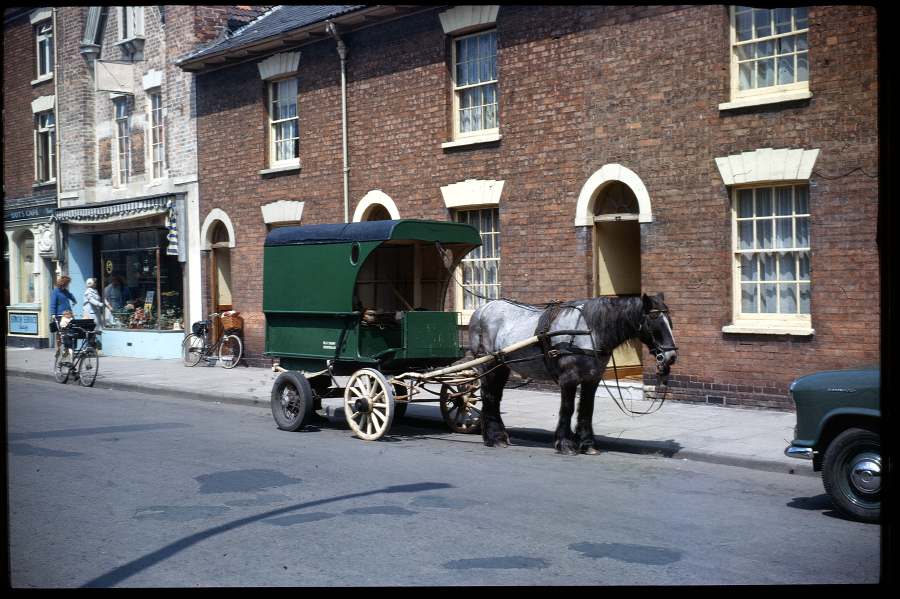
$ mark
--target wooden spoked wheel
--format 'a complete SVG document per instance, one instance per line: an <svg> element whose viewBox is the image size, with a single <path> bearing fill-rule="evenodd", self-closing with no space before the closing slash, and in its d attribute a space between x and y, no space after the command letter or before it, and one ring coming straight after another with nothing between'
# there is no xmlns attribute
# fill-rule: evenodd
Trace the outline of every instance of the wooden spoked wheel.
<svg viewBox="0 0 900 599"><path fill-rule="evenodd" d="M481 411L475 407L478 400L477 393L480 386L478 381L470 383L451 385L443 384L440 393L440 408L443 418L450 429L455 432L469 434L479 432L481 424Z"/></svg>
<svg viewBox="0 0 900 599"><path fill-rule="evenodd" d="M390 429L394 416L395 410L394 393L391 385L381 373L374 369L366 368L353 373L345 389L344 408L347 421L354 434L363 440L377 440Z"/></svg>

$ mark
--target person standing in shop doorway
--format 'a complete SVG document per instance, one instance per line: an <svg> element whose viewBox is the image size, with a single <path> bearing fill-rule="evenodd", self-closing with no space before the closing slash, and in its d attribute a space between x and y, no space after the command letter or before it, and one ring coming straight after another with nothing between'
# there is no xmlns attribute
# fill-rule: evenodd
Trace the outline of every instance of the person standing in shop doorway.
<svg viewBox="0 0 900 599"><path fill-rule="evenodd" d="M97 284L96 279L89 277L86 281L86 288L84 293L83 312L83 318L89 318L95 321L97 330L102 330L103 320L103 309L109 306L101 300L99 293L96 288Z"/></svg>

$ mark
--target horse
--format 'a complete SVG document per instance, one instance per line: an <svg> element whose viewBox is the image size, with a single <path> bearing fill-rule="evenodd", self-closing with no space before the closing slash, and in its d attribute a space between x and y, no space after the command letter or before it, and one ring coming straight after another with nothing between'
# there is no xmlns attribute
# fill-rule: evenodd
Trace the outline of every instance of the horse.
<svg viewBox="0 0 900 599"><path fill-rule="evenodd" d="M506 347L540 333L559 331L590 331L590 334L568 334L546 337L541 345L535 344L500 357L499 363L482 367L482 433L484 444L489 447L507 447L510 439L500 416L500 404L505 385L512 369L526 378L557 381L561 391L559 418L554 437L554 448L563 455L597 454L592 425L594 396L615 347L628 340L638 337L656 358L658 380L663 387L667 384L670 368L677 358L672 322L663 293L652 296L599 297L553 304L546 308L501 299L488 302L474 311L469 324L469 350L476 357L495 353ZM576 430L570 431L578 385L581 389Z"/></svg>

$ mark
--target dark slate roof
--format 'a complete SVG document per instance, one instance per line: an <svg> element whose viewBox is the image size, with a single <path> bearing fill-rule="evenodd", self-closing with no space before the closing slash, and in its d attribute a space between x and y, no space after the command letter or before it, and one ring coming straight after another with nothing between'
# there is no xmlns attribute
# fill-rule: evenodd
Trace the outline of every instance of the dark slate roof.
<svg viewBox="0 0 900 599"><path fill-rule="evenodd" d="M366 5L314 5L310 6L284 5L278 5L245 26L235 31L231 36L220 42L189 55L183 57L177 62L181 63L228 50L234 49L309 25L358 10L366 8Z"/></svg>

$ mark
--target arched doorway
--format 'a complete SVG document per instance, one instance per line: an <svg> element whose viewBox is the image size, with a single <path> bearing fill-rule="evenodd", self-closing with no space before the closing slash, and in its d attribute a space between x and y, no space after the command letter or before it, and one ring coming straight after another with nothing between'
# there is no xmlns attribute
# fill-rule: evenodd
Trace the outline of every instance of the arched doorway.
<svg viewBox="0 0 900 599"><path fill-rule="evenodd" d="M391 216L388 211L384 206L380 205L373 205L369 210L364 217L364 221L370 221L391 220Z"/></svg>
<svg viewBox="0 0 900 599"><path fill-rule="evenodd" d="M639 217L640 213L638 200L633 190L622 181L610 181L600 189L595 199L593 212L594 270L594 293L598 296L618 296L639 295L641 291L641 250ZM614 358L619 378L640 379L642 374L640 341L635 339L616 348L614 352Z"/></svg>
<svg viewBox="0 0 900 599"><path fill-rule="evenodd" d="M216 221L212 226L209 233L210 247L210 288L211 312L221 312L233 309L231 265L231 246L228 231L224 224L220 221ZM218 338L220 333L219 326L215 326L214 337Z"/></svg>

